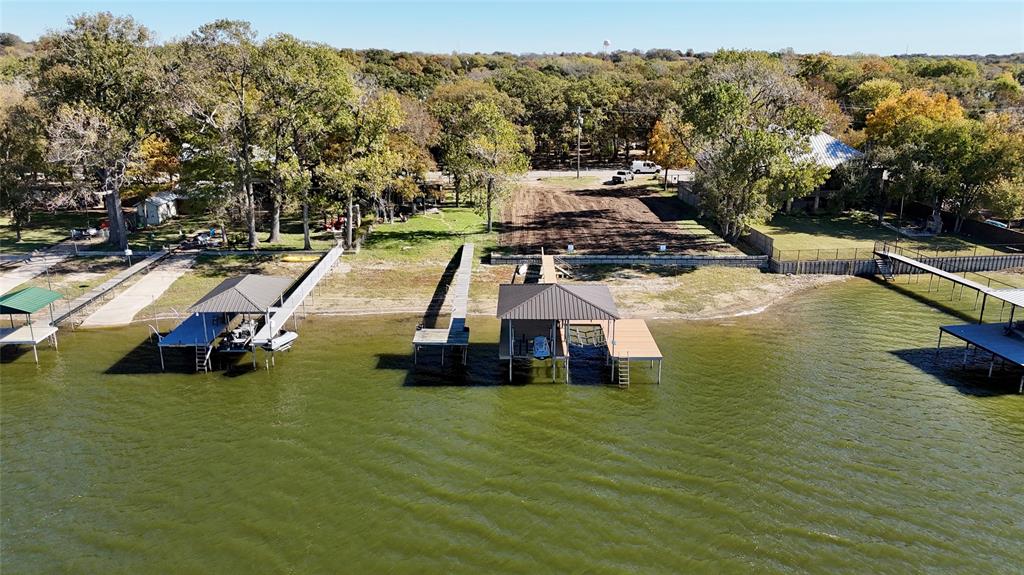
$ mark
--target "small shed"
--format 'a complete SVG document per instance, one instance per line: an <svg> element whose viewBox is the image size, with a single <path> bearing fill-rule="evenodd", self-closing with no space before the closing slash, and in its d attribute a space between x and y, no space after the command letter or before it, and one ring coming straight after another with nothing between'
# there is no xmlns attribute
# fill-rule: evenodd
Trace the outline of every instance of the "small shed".
<svg viewBox="0 0 1024 575"><path fill-rule="evenodd" d="M179 195L173 192L169 192L165 191L154 194L141 202L136 207L138 222L141 226L159 225L172 218L178 216L177 202L181 199Z"/></svg>

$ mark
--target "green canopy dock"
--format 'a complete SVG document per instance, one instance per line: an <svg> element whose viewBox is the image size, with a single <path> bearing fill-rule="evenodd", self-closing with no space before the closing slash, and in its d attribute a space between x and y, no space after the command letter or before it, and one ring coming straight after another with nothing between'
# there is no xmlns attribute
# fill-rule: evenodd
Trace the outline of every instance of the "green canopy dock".
<svg viewBox="0 0 1024 575"><path fill-rule="evenodd" d="M52 325L53 317L53 302L62 299L62 295L53 291L37 287L25 287L0 296L0 314L7 314L10 319L10 328L0 328L0 347L7 345L31 345L36 363L38 363L37 345L48 338L56 350L58 328ZM49 308L50 322L41 325L34 322L32 316L44 308ZM14 315L25 315L24 325L15 326Z"/></svg>

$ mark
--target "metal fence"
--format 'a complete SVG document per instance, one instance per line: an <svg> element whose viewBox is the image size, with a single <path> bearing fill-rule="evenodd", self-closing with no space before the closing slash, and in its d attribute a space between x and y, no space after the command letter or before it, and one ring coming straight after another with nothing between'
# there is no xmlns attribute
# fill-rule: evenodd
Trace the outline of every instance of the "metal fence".
<svg viewBox="0 0 1024 575"><path fill-rule="evenodd" d="M924 248L919 244L912 244L916 247L908 247L906 242L898 242L881 241L854 247L786 250L772 249L771 259L780 262L801 262L847 260L873 260L875 250L886 249L917 259L928 258L947 258L997 256L1024 254L1024 244L980 244L966 245L962 243L934 244Z"/></svg>

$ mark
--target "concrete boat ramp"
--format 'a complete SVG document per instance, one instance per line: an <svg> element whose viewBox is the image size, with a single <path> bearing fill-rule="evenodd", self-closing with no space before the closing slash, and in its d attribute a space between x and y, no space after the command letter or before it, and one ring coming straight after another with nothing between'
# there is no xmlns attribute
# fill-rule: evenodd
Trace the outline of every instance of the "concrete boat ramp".
<svg viewBox="0 0 1024 575"><path fill-rule="evenodd" d="M194 265L196 257L194 254L183 254L169 257L135 283L96 310L81 323L81 327L110 327L130 324L138 313L161 297L171 285Z"/></svg>

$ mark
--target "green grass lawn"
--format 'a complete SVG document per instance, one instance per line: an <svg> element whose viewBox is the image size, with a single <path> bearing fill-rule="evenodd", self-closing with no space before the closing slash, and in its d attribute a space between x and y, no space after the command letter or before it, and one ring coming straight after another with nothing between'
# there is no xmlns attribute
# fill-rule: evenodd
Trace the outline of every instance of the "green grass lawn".
<svg viewBox="0 0 1024 575"><path fill-rule="evenodd" d="M197 257L192 269L177 279L157 301L143 309L136 317L143 318L159 314L182 313L200 298L227 278L245 274L260 274L298 278L312 263L287 263L280 260L282 256L273 254L239 255L224 255L202 254Z"/></svg>
<svg viewBox="0 0 1024 575"><path fill-rule="evenodd" d="M37 212L32 214L29 222L22 231L22 242L15 242L16 235L9 217L0 217L0 251L7 253L29 252L48 248L70 237L70 229L75 228L83 228L91 226L98 226L99 222L106 215L101 211L85 211L51 213L45 212Z"/></svg>
<svg viewBox="0 0 1024 575"><path fill-rule="evenodd" d="M844 259L855 257L868 257L875 241L896 241L895 231L877 224L876 216L867 212L856 211L840 215L792 215L776 214L769 223L752 227L774 239L774 246L782 260ZM930 255L948 255L973 253L978 244L951 234L929 239L900 238L900 246Z"/></svg>
<svg viewBox="0 0 1024 575"><path fill-rule="evenodd" d="M197 233L207 231L211 228L221 229L219 222L204 214L182 214L160 225L141 228L128 236L131 249L138 251L158 250L165 246L173 246L181 242L182 233L187 237L193 237ZM257 236L260 241L259 251L279 251L302 250L304 246L301 219L298 214L287 214L281 217L281 242L273 244L268 243L269 231L269 223L261 223ZM322 230L323 226L314 218L310 223L312 250L326 250L335 244L332 235ZM242 225L236 225L228 228L227 233L233 249L246 249L247 235ZM98 244L89 249L100 251L106 251L111 249L108 244Z"/></svg>
<svg viewBox="0 0 1024 575"><path fill-rule="evenodd" d="M494 249L497 243L497 232L485 233L486 220L471 208L444 208L440 212L419 214L406 221L389 224L377 224L367 238L358 257L427 262L447 262L462 243L474 242L476 254L482 255Z"/></svg>
<svg viewBox="0 0 1024 575"><path fill-rule="evenodd" d="M580 178L577 179L575 175L553 176L539 179L543 183L557 186L561 188L576 189L584 189L602 185L603 181L597 176L588 175L581 173Z"/></svg>

